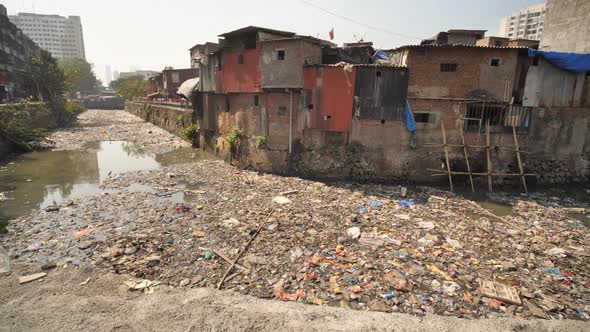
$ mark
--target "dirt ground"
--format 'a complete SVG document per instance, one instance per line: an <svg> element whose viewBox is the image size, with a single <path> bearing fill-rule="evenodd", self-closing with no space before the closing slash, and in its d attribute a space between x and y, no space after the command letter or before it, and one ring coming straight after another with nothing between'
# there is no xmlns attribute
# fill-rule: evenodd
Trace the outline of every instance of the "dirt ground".
<svg viewBox="0 0 590 332"><path fill-rule="evenodd" d="M472 320L436 316L422 317L393 313L365 312L328 307L264 300L237 294L231 291L219 291L209 288L183 289L164 287L152 294L143 294L139 292L129 292L123 284L125 277L109 273L105 274L90 268L83 269L57 268L49 273L46 278L27 284L19 285L17 276L38 270L38 266L16 265L12 274L0 277L0 331L209 331L416 331L588 331L589 324L581 321L559 320L548 321L508 319L504 318Z"/></svg>

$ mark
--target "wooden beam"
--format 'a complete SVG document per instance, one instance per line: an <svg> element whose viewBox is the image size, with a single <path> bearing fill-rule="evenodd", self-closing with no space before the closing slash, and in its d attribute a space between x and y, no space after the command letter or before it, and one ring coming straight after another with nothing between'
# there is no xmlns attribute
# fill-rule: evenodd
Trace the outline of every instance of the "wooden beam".
<svg viewBox="0 0 590 332"><path fill-rule="evenodd" d="M528 193L528 189L527 187L522 164L518 140L517 138L515 126L514 125L512 126L513 132L514 142L515 146L515 150L520 173L521 175L521 179L525 193Z"/></svg>
<svg viewBox="0 0 590 332"><path fill-rule="evenodd" d="M468 156L467 151L464 133L463 128L463 124L461 127L461 136L463 145L463 149L466 162L467 169L469 173L470 184L471 186L472 192L475 192L474 188L473 177L472 177L470 165Z"/></svg>
<svg viewBox="0 0 590 332"><path fill-rule="evenodd" d="M493 192L493 181L492 174L493 170L492 166L491 157L490 135L489 128L489 120L487 120L486 123L486 149L487 161L488 183L488 190L490 193Z"/></svg>
<svg viewBox="0 0 590 332"><path fill-rule="evenodd" d="M449 182L450 184L450 191L453 192L453 185L451 171L449 159L448 148L447 146L446 133L443 121L441 119L441 126L443 143L443 147L445 155L447 169Z"/></svg>

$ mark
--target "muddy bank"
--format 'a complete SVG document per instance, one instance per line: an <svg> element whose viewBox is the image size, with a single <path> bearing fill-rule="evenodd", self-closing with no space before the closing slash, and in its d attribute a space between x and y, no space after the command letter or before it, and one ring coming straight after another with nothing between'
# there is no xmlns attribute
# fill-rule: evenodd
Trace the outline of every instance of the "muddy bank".
<svg viewBox="0 0 590 332"><path fill-rule="evenodd" d="M587 321L590 310L590 232L582 219L590 215L589 205L566 196L540 193L516 196L497 193L493 199L511 207L510 214L498 216L459 195L427 187L412 188L404 195L400 186L341 182L325 183L240 170L216 160L196 160L188 163L164 165L156 169L107 174L100 184L100 192L93 196L75 198L16 219L8 226L9 234L0 238L0 245L6 248L11 261L19 267L34 263L77 269L92 267L95 271L133 278L136 284L158 284L144 301L154 301L162 291L174 287L177 292L211 292L200 287L216 288L232 260L260 227L260 232L221 287L246 302L239 294L282 301L293 301L310 304L305 310L327 312L329 306L343 308L341 315L364 317L371 311L407 313L417 317L453 316L467 318L574 319ZM150 151L165 151L166 144L157 143L148 132L158 133L153 125L141 123L132 115L117 110L112 115L114 139L132 141ZM83 114L86 127L57 135L76 141L88 141L108 134L106 113ZM53 270L39 285L52 281ZM77 147L64 139L61 147ZM497 289L490 293L489 284Z"/></svg>

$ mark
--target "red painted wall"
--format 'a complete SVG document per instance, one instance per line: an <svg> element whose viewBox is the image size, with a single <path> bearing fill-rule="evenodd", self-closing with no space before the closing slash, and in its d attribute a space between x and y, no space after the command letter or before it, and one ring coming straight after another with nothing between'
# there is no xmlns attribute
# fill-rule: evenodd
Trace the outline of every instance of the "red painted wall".
<svg viewBox="0 0 590 332"><path fill-rule="evenodd" d="M349 132L352 127L353 104L354 94L354 85L356 74L356 68L351 72L345 72L343 67L306 67L304 70L304 89L312 89L312 102L314 107L311 113L311 128L322 129L327 131L344 132ZM330 116L330 119L325 120L325 116Z"/></svg>
<svg viewBox="0 0 590 332"><path fill-rule="evenodd" d="M233 93L237 92L250 93L254 93L261 92L261 75L260 64L261 50L258 46L256 49L237 51L229 51L225 53L221 71L223 83L223 93ZM238 58L241 53L243 57L243 64L238 64Z"/></svg>

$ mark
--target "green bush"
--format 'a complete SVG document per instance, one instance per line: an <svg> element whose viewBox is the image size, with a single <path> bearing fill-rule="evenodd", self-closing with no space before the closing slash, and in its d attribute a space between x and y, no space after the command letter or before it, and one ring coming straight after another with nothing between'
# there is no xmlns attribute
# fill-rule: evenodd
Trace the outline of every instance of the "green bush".
<svg viewBox="0 0 590 332"><path fill-rule="evenodd" d="M240 128L234 127L230 133L225 137L225 141L228 146L229 146L229 150L232 155L235 155L238 151L241 144L241 141L243 137L243 132Z"/></svg>
<svg viewBox="0 0 590 332"><path fill-rule="evenodd" d="M183 124L184 122L184 117L182 114L178 116L177 119L177 123L179 124Z"/></svg>
<svg viewBox="0 0 590 332"><path fill-rule="evenodd" d="M261 149L265 147L267 143L267 136L257 136L256 139L256 147L259 149Z"/></svg>
<svg viewBox="0 0 590 332"><path fill-rule="evenodd" d="M189 141L194 145L198 144L199 136L199 127L195 124L193 124L186 128L182 131L182 135L185 139Z"/></svg>
<svg viewBox="0 0 590 332"><path fill-rule="evenodd" d="M22 150L32 150L32 146L45 140L48 134L48 128L55 127L55 121L54 114L46 107L45 103L37 102L25 102L18 104L11 104L0 107L0 136L1 136L14 143Z"/></svg>

